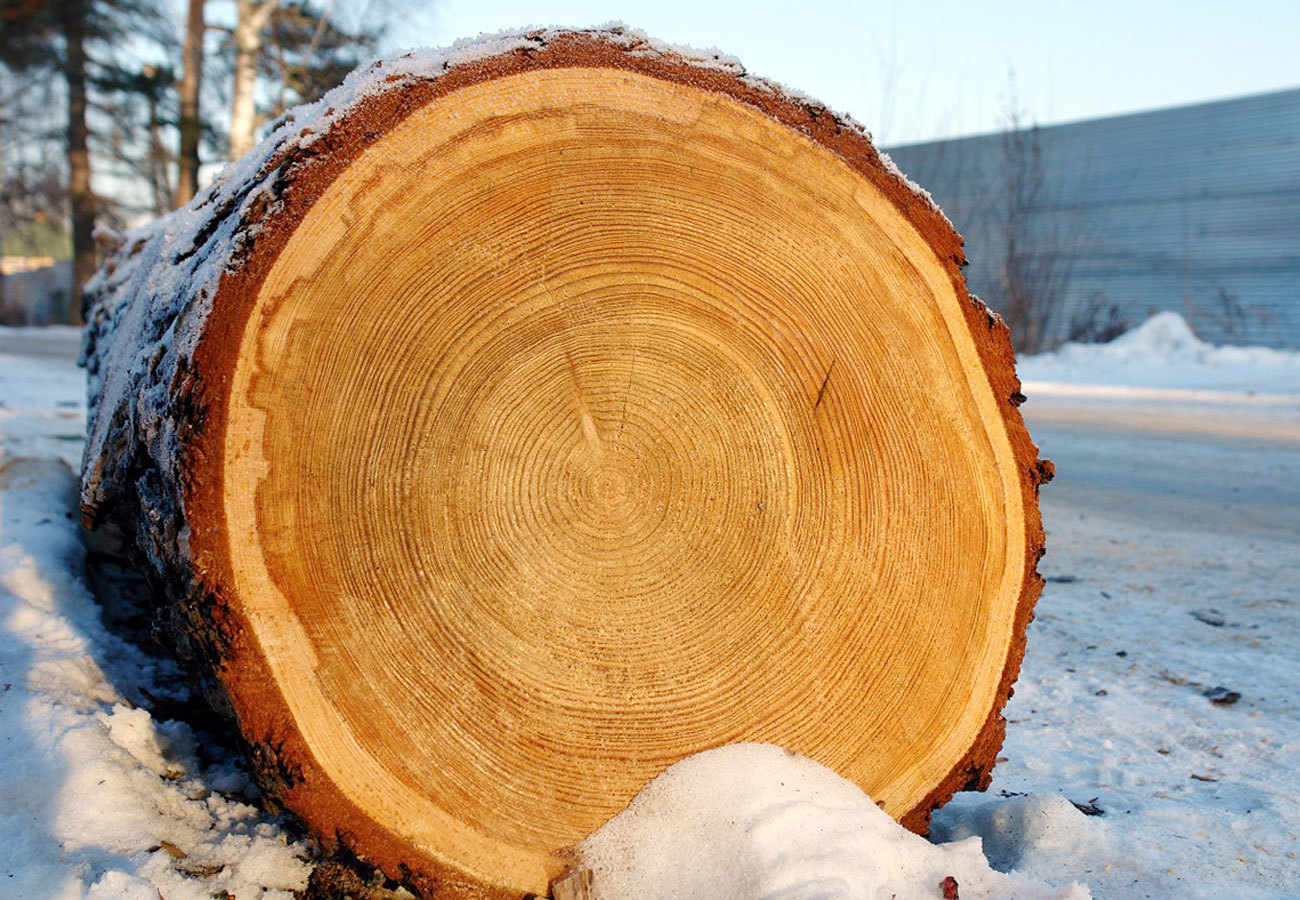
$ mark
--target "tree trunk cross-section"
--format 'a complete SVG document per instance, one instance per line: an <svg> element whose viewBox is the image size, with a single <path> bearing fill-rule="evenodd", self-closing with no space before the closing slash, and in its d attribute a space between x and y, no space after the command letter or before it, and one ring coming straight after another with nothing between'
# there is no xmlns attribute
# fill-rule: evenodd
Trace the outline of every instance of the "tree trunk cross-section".
<svg viewBox="0 0 1300 900"><path fill-rule="evenodd" d="M186 208L124 241L91 285L91 426L82 493L85 522L123 528L159 597L162 628L216 705L237 723L262 786L324 837L426 893L480 897L539 895L567 868L567 849L617 813L648 780L685 755L736 740L771 741L832 767L917 831L955 790L987 784L1039 580L1038 485L1051 474L1024 431L1007 328L965 290L960 239L937 209L875 152L861 128L720 58L667 48L618 30L520 33L374 64L317 105L297 111Z"/></svg>

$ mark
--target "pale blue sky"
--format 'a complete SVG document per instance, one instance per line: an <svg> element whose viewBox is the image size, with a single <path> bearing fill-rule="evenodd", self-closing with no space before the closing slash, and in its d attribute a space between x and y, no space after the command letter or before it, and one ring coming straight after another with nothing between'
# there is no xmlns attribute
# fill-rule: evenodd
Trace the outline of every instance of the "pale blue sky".
<svg viewBox="0 0 1300 900"><path fill-rule="evenodd" d="M763 2L651 0L435 0L422 12L401 12L385 43L386 48L443 44L460 37L529 24L595 25L616 18L669 42L716 47L741 58L751 70L803 91L861 120L883 145L998 129L1007 102L1009 69L1014 67L1020 106L1044 124L1300 86L1300 2L1289 0L1157 2L1099 0L1083 3L947 0L936 2Z"/></svg>

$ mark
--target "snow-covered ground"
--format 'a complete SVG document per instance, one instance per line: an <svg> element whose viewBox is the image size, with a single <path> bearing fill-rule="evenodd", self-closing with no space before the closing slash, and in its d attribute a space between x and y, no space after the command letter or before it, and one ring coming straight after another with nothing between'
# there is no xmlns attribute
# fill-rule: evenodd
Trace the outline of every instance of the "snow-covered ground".
<svg viewBox="0 0 1300 900"><path fill-rule="evenodd" d="M1076 879L1098 897L1300 897L1300 393L1296 355L1209 348L1178 338L1176 323L1156 324L1107 346L1074 348L1023 362L1031 430L1059 471L1042 496L1050 549L1042 567L1048 579L1009 716L1007 741L989 794L961 796L934 816L936 842L979 836L986 860L1023 878L998 883L970 842L920 849L870 813L851 790L795 762L745 760L745 777L723 786L705 757L649 792L640 821L621 820L590 859L634 885L638 866L686 833L712 835L691 843L694 867L722 860L778 897L864 896L902 871L916 873L897 896L939 897L938 870L956 876L963 896L1036 896L1031 879L1065 892ZM82 576L82 552L72 512L84 421L82 373L73 367L71 334L0 330L0 805L0 897L138 898L287 897L306 883L312 849L286 823L260 811L239 763L193 721L169 719L187 697L178 672L107 631ZM752 782L764 772L788 772L806 794L795 798ZM630 841L640 848L640 862L608 851ZM664 806L696 818L663 821ZM736 814L709 825L720 806Z"/></svg>
<svg viewBox="0 0 1300 900"><path fill-rule="evenodd" d="M990 860L1043 876L1068 874L1088 883L1096 897L1300 897L1300 355L1259 348L1210 347L1195 339L1179 317L1164 313L1108 345L1075 345L1021 362L1029 429L1059 473L1041 496L1049 550L1040 568L1049 579L1031 629L1025 667L1008 711L1008 738L988 796L964 795L936 814L936 839L983 833ZM1002 847L998 827L1017 833L1025 807L1046 793L1105 810L1094 818L1096 843L1030 834L1035 852Z"/></svg>

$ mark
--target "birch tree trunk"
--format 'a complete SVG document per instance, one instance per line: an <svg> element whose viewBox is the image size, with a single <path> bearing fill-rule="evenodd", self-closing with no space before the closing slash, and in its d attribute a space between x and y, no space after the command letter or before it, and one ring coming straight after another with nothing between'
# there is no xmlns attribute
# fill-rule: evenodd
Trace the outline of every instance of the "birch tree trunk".
<svg viewBox="0 0 1300 900"><path fill-rule="evenodd" d="M280 0L236 0L237 18L234 31L235 63L232 93L230 131L230 159L236 159L244 155L256 142L257 119L255 90L258 67L266 27Z"/></svg>
<svg viewBox="0 0 1300 900"><path fill-rule="evenodd" d="M813 758L856 782L909 828L925 830L930 812L959 789L985 787L1003 737L1002 711L1021 661L1043 545L1036 491L1051 472L1025 432L1007 327L965 290L961 241L938 209L875 150L861 127L718 56L664 47L633 31L522 32L376 63L285 123L172 218L130 235L96 278L88 354L92 410L81 497L86 525L122 529L158 593L160 626L216 707L238 725L259 783L323 839L436 897L542 896L568 866L568 852L674 760L729 741L768 741Z"/></svg>

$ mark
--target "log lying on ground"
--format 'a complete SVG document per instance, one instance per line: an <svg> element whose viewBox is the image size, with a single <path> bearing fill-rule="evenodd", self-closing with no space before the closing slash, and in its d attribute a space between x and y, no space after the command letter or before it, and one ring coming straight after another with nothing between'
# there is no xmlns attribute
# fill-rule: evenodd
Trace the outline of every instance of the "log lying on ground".
<svg viewBox="0 0 1300 900"><path fill-rule="evenodd" d="M163 633L245 738L258 781L323 837L423 891L478 897L543 893L566 866L565 850L611 817L652 777L687 754L736 740L772 741L843 773L914 830L955 790L987 784L1039 579L1038 485L1050 472L1025 433L1007 328L965 290L960 240L938 210L879 155L859 126L745 72L732 60L665 48L629 31L527 32L373 64L317 105L297 111L185 209L125 239L90 287L91 422L82 493L85 523L122 529L155 587Z"/></svg>

